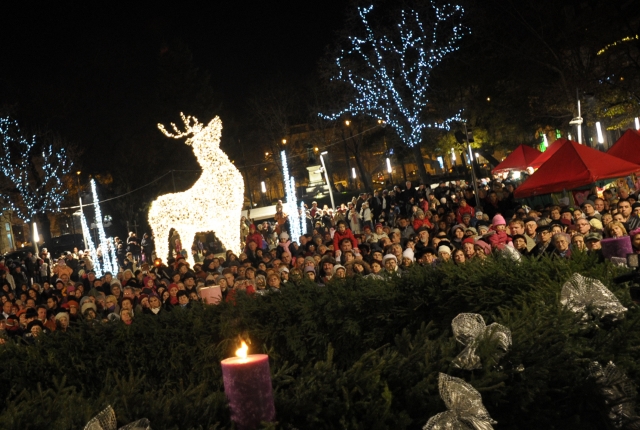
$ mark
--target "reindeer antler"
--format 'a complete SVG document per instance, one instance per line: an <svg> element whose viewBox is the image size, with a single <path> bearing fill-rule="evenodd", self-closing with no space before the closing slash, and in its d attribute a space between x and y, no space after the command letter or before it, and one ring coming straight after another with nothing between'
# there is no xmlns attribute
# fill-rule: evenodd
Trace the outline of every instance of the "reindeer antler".
<svg viewBox="0 0 640 430"><path fill-rule="evenodd" d="M159 123L158 127L165 136L177 139L191 135L195 135L202 131L203 126L198 121L196 117L190 116L185 116L181 111L180 115L183 122L185 126L185 131L181 132L175 124L171 122L171 126L175 133L175 134L168 132L163 125Z"/></svg>

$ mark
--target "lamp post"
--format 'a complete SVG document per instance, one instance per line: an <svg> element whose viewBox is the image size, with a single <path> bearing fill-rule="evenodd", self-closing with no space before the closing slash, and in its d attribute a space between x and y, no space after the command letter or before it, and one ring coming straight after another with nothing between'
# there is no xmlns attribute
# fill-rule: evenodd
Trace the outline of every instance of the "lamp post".
<svg viewBox="0 0 640 430"><path fill-rule="evenodd" d="M577 99L578 115L577 117L572 119L569 123L571 125L576 125L577 127L577 131L578 143L582 144L582 133L581 126L583 122L583 118L581 116L581 106L578 89L577 92Z"/></svg>
<svg viewBox="0 0 640 430"><path fill-rule="evenodd" d="M596 129L598 142L601 150L604 148L604 136L602 130L601 124L598 120L595 125L596 125Z"/></svg>
<svg viewBox="0 0 640 430"><path fill-rule="evenodd" d="M350 169L351 171L350 160L346 139L343 133L343 144L345 156L345 161L348 173ZM354 185L355 181L352 181L352 177L351 179L347 173L347 184L350 189L352 185ZM346 127L350 127L351 121L349 120L345 120L344 122L346 126ZM351 130L349 133L352 136Z"/></svg>
<svg viewBox="0 0 640 430"><path fill-rule="evenodd" d="M320 153L320 158L323 171L324 172L326 181L329 188L330 199L331 201L332 209L335 210L335 205L334 198L333 196L331 183L330 183L328 174L323 156L324 155L328 154L327 150Z"/></svg>
<svg viewBox="0 0 640 430"><path fill-rule="evenodd" d="M480 204L477 181L475 170L473 153L471 148L469 136L469 132L467 128L466 122L464 122L464 128L467 147L469 153L469 157L471 166L471 170L472 182L475 194L476 206L479 208Z"/></svg>

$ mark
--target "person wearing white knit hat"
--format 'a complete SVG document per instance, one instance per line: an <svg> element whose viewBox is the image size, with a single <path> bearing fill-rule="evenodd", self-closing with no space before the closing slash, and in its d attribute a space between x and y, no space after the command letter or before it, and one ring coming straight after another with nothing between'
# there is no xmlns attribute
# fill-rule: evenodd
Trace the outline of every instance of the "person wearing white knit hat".
<svg viewBox="0 0 640 430"><path fill-rule="evenodd" d="M443 244L438 247L438 256L441 261L449 261L451 257L451 248L447 245Z"/></svg>
<svg viewBox="0 0 640 430"><path fill-rule="evenodd" d="M394 274L398 273L397 257L392 254L388 254L383 257L383 266L385 267L385 271L390 274Z"/></svg>
<svg viewBox="0 0 640 430"><path fill-rule="evenodd" d="M402 263L401 267L403 271L404 270L408 269L412 266L415 261L414 253L414 249L408 248L403 251L402 256Z"/></svg>

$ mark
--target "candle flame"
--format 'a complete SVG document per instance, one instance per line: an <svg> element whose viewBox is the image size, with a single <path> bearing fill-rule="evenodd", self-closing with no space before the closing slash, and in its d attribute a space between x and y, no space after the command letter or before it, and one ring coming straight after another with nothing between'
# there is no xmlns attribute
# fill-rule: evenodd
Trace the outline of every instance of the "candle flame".
<svg viewBox="0 0 640 430"><path fill-rule="evenodd" d="M241 358L245 358L247 357L248 347L244 341L241 342L241 346L236 352L236 356Z"/></svg>

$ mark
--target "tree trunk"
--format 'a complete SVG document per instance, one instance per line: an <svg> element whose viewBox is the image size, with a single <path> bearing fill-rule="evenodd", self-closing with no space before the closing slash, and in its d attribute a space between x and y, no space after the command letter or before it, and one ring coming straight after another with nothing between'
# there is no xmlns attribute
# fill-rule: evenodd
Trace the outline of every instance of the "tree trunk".
<svg viewBox="0 0 640 430"><path fill-rule="evenodd" d="M366 192L373 193L373 188L371 178L367 172L362 161L361 150L361 143L354 142L349 146L352 152L360 175L363 186Z"/></svg>
<svg viewBox="0 0 640 430"><path fill-rule="evenodd" d="M421 150L419 145L415 145L412 149L413 156L417 166L420 178L423 184L428 184L428 177L427 173L422 156Z"/></svg>
<svg viewBox="0 0 640 430"><path fill-rule="evenodd" d="M356 147L355 152L354 150L355 159L365 191L372 194L373 190L371 180L362 162L362 158L360 154L359 148Z"/></svg>
<svg viewBox="0 0 640 430"><path fill-rule="evenodd" d="M497 167L496 166L501 163L494 157L492 155L489 151L482 148L479 148L475 149L475 153L476 152L486 159L493 167Z"/></svg>
<svg viewBox="0 0 640 430"><path fill-rule="evenodd" d="M35 216L36 219L31 221L37 221L38 225L38 231L41 241L43 247L51 246L51 233L50 228L51 226L50 221L46 213L40 213ZM33 227L31 226L30 230L33 236Z"/></svg>

